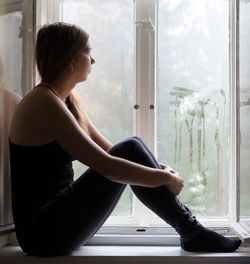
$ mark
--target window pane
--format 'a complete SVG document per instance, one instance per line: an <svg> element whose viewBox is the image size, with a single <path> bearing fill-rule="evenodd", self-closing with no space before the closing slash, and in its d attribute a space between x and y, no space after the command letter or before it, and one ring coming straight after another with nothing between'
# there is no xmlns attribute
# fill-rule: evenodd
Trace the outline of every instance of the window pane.
<svg viewBox="0 0 250 264"><path fill-rule="evenodd" d="M181 195L181 200L190 207L194 214L202 218L227 216L228 210L228 141L229 71L229 0L160 0L159 5L158 58L158 86L157 95L158 101L157 124L158 128L157 141L158 155L160 160L179 170L185 181L185 187Z"/></svg>
<svg viewBox="0 0 250 264"><path fill-rule="evenodd" d="M22 17L21 12L15 12L7 14L0 14L0 40L1 38L0 47L0 85L5 87L20 94L21 94L21 83L22 61L22 41L19 37L19 29L21 26L22 21Z"/></svg>
<svg viewBox="0 0 250 264"><path fill-rule="evenodd" d="M92 55L96 61L88 81L78 85L78 89L79 96L84 103L86 111L97 127L111 142L116 143L122 139L133 134L133 111L134 67L134 5L132 0L110 0L106 1L100 0L60 0L61 21L73 23L79 25L89 33L92 50ZM127 189L113 215L131 215L132 196L130 191ZM80 168L81 173L84 169Z"/></svg>
<svg viewBox="0 0 250 264"><path fill-rule="evenodd" d="M249 190L250 182L250 162L249 164L250 156L250 133L249 135L250 128L250 124L249 120L250 116L250 74L249 76L250 68L250 49L249 51L250 43L250 1L241 1L240 4L240 124L241 135L240 156L240 162L241 166L240 169L241 177L240 181L241 183L240 187L241 193L241 218L250 218L250 194Z"/></svg>
<svg viewBox="0 0 250 264"><path fill-rule="evenodd" d="M9 161L7 153L8 147L8 131L17 101L13 99L8 90L14 91L21 94L21 80L22 58L22 40L18 37L19 33L19 27L21 26L22 18L22 12L15 12L4 14L5 10L2 4L1 8L0 19L0 93L0 225L6 225L13 222L12 218L11 207L10 187L9 166L8 168Z"/></svg>

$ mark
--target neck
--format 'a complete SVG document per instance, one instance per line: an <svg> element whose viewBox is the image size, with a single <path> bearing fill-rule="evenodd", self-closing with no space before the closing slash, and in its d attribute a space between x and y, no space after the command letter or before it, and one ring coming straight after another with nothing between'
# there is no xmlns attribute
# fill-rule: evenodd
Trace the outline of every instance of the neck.
<svg viewBox="0 0 250 264"><path fill-rule="evenodd" d="M45 82L47 81L43 81L39 84L43 85L43 84L47 86L51 89L53 93L63 101L65 102L67 97L69 96L75 85L73 85L68 82L64 81L56 80L57 81Z"/></svg>

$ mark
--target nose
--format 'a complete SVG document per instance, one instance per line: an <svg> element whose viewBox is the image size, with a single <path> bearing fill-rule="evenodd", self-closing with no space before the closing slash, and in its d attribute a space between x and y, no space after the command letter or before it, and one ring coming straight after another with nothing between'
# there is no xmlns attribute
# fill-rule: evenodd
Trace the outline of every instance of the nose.
<svg viewBox="0 0 250 264"><path fill-rule="evenodd" d="M95 63L95 59L91 56L91 64L94 64Z"/></svg>

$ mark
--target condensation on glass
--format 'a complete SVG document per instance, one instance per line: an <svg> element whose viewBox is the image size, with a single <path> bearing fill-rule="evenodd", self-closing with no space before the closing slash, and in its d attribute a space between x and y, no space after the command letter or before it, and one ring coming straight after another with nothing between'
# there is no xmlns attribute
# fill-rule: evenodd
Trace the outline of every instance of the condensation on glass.
<svg viewBox="0 0 250 264"><path fill-rule="evenodd" d="M200 1L194 0L159 0L158 40L157 111L157 146L158 158L180 172L185 181L185 187L180 197L183 202L188 205L194 214L201 218L224 217L228 215L228 169L229 145L228 141L229 121L229 67L229 0L204 0Z"/></svg>
<svg viewBox="0 0 250 264"><path fill-rule="evenodd" d="M0 19L0 40L1 38L0 47L0 87L4 87L20 94L21 96L21 85L22 63L22 41L19 37L19 30L21 26L22 20L22 13L19 11L15 12L7 13L3 10L1 10Z"/></svg>
<svg viewBox="0 0 250 264"><path fill-rule="evenodd" d="M21 27L22 19L22 13L17 11L15 12L10 12L3 4L0 7L0 78L0 150L0 193L0 225L7 225L13 222L11 210L10 183L9 175L8 144L8 133L15 107L18 101L12 91L21 94L21 80L22 58L22 41L19 37L19 27ZM0 244L5 240L2 240Z"/></svg>
<svg viewBox="0 0 250 264"><path fill-rule="evenodd" d="M60 20L79 25L90 34L90 44L92 48L92 56L96 60L96 64L92 68L92 72L89 76L87 81L78 85L77 90L79 96L85 107L86 111L96 126L111 142L116 143L122 139L133 135L133 97L135 72L134 67L134 5L133 1L127 0L123 0L119 1L115 0L106 1L98 0L82 0L78 1L70 0L60 0ZM126 189L118 205L111 216L128 216L132 214L132 195L130 189ZM73 165L78 176L83 172L83 167L78 163Z"/></svg>

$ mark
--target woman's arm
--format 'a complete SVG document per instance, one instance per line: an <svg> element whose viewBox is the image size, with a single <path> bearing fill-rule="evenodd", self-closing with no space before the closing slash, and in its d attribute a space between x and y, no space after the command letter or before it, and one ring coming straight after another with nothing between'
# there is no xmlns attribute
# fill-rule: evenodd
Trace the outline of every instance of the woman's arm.
<svg viewBox="0 0 250 264"><path fill-rule="evenodd" d="M163 170L151 168L123 159L110 155L90 138L81 128L71 113L59 98L47 94L32 103L34 104L33 110L36 115L37 125L42 131L55 140L74 158L85 164L110 180L126 184L137 185L151 187L155 187L164 185L169 186L173 193L178 194L183 186L183 181L175 175L170 172Z"/></svg>

